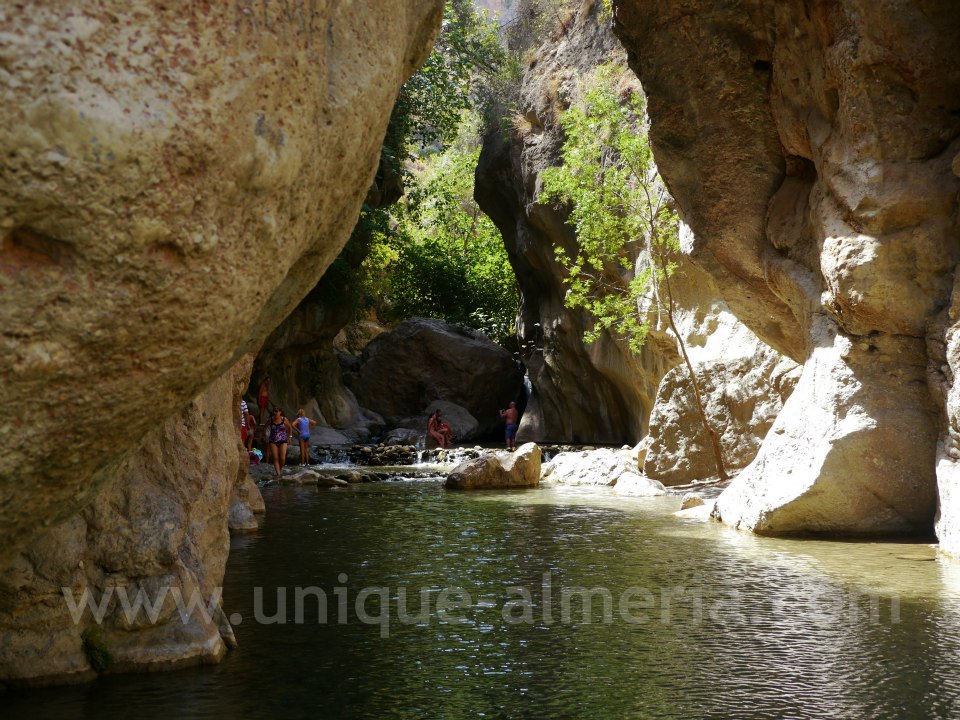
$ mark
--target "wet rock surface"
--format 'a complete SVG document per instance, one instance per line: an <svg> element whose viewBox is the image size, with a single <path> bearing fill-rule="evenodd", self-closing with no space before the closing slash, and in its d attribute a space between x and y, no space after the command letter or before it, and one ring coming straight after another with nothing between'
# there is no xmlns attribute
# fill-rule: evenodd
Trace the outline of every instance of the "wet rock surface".
<svg viewBox="0 0 960 720"><path fill-rule="evenodd" d="M249 479L237 432L239 397L248 377L252 360L249 356L159 428L142 447L122 464L118 475L85 510L46 531L13 558L0 577L0 679L13 685L88 680L99 672L167 669L218 661L234 638L215 601L215 614L208 619L198 612L182 623L173 595L208 603L222 582L229 549L229 529L247 531L257 528L255 513L265 511L258 488ZM88 591L96 604L107 596L104 620L99 625L89 611L74 623L62 589L83 609L82 594ZM123 611L122 600L133 602L140 593L147 603L159 602L155 621L142 609L129 619ZM110 662L98 668L90 661L91 642Z"/></svg>

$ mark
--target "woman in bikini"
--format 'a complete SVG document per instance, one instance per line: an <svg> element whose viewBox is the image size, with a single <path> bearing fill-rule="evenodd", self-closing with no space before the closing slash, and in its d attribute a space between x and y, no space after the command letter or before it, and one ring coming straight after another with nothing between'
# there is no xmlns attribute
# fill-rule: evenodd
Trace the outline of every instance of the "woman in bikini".
<svg viewBox="0 0 960 720"><path fill-rule="evenodd" d="M269 460L273 463L276 475L276 479L280 479L282 471L286 458L288 439L292 433L293 429L290 423L284 416L281 407L274 407L268 431L269 447Z"/></svg>
<svg viewBox="0 0 960 720"><path fill-rule="evenodd" d="M437 409L430 417L428 421L428 430L429 436L433 438L441 449L449 447L452 442L452 433L449 425L443 422L441 409Z"/></svg>

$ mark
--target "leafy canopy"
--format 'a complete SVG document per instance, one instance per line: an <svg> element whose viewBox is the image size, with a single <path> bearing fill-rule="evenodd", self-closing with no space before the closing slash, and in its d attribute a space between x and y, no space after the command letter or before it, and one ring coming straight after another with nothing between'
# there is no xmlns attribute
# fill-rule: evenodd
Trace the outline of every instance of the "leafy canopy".
<svg viewBox="0 0 960 720"><path fill-rule="evenodd" d="M477 329L504 345L512 344L518 301L515 277L499 232L473 199L474 173L480 150L475 127L466 127L459 141L442 154L426 159L411 179L405 202L394 208L394 224L390 232L379 235L364 266L366 274L374 275L379 267L383 273L380 282L381 314L388 320L395 321L414 316L435 317Z"/></svg>
<svg viewBox="0 0 960 720"><path fill-rule="evenodd" d="M613 63L601 66L583 88L581 96L559 119L566 136L562 150L563 165L542 172L543 200L565 203L571 209L568 221L576 229L577 247L571 252L556 247L557 258L566 272L566 306L586 310L594 319L593 327L584 335L587 342L594 341L606 330L627 341L632 351L638 353L647 338L651 310L661 307L661 289L676 266L669 259L679 249L678 218L664 184L656 170L646 130L645 102L640 91L629 84L620 84L629 71Z"/></svg>
<svg viewBox="0 0 960 720"><path fill-rule="evenodd" d="M457 137L463 113L475 107L478 97L478 78L497 74L506 58L495 24L469 0L446 0L443 23L433 49L420 69L402 86L393 110L384 145L384 153L399 168L412 155L441 151Z"/></svg>

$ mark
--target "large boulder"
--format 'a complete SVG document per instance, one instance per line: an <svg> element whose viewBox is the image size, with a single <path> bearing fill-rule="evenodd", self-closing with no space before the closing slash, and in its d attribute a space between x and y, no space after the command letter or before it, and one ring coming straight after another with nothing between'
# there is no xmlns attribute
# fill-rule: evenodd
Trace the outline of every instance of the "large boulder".
<svg viewBox="0 0 960 720"><path fill-rule="evenodd" d="M590 450L558 453L542 470L542 481L546 484L552 484L572 486L612 486L618 490L618 494L640 496L665 494L665 487L659 482L642 475L640 468L640 460L644 451L642 447L616 450L605 448Z"/></svg>
<svg viewBox="0 0 960 720"><path fill-rule="evenodd" d="M754 354L696 364L695 369L704 408L709 423L719 436L724 466L727 471L744 468L753 460L767 434L799 379L800 369L793 361L783 357L762 343L756 342ZM650 418L650 441L642 473L667 485L676 485L717 475L717 467L711 440L703 427L688 369L684 364L668 372L661 382Z"/></svg>
<svg viewBox="0 0 960 720"><path fill-rule="evenodd" d="M0 85L0 295L0 384L0 434L12 442L0 488L0 564L12 559L34 536L89 504L146 436L262 340L317 281L347 239L376 170L383 136L399 87L424 58L443 14L441 0L360 0L350 3L316 3L309 12L289 12L279 3L141 3L107 12L97 0L6 7L0 14L4 81ZM31 431L40 421L58 434L55 453Z"/></svg>
<svg viewBox="0 0 960 720"><path fill-rule="evenodd" d="M498 411L522 396L523 376L517 364L508 352L479 333L435 319L414 318L403 322L390 332L379 335L363 351L363 364L351 387L361 405L381 414L388 425L407 427L412 412L420 415L436 401L444 401L463 407L478 423L477 435L490 436L503 426ZM426 416L417 420L415 429L426 429Z"/></svg>
<svg viewBox="0 0 960 720"><path fill-rule="evenodd" d="M478 458L467 461L456 467L448 476L445 482L445 488L461 490L522 488L535 487L539 484L541 472L541 450L535 443L528 443L519 447L513 452L502 452L485 454Z"/></svg>
<svg viewBox="0 0 960 720"><path fill-rule="evenodd" d="M238 432L240 394L248 379L253 357L249 356L152 432L142 447L123 462L114 478L85 509L46 529L12 557L0 576L0 681L13 685L71 681L93 677L99 671L156 670L217 661L235 640L218 601L229 550L228 524L238 530L256 529L255 512L263 512L263 500L248 476ZM89 610L74 622L64 592L83 609L83 592L89 592L96 603L110 593L100 625ZM209 618L198 612L183 623L173 598L177 591L188 603L192 596L215 609ZM138 592L150 603L159 602L157 618L151 619L143 609L130 618L122 611L122 601L135 602ZM91 665L90 647L101 650L110 667Z"/></svg>
<svg viewBox="0 0 960 720"><path fill-rule="evenodd" d="M879 534L928 531L933 525L938 434L943 481L953 483L949 450L954 420L947 402L939 414L927 389L927 367L939 401L949 397L952 380L944 332L956 319L937 320L949 300L960 250L956 221L960 181L950 166L960 150L960 73L956 73L955 50L960 44L960 17L952 0L904 1L893 6L857 0L812 4L798 0L678 0L615 0L614 26L647 93L656 162L695 236L687 254L713 277L734 313L769 344L805 365L801 379L754 461L721 496L715 515L737 527L767 533Z"/></svg>

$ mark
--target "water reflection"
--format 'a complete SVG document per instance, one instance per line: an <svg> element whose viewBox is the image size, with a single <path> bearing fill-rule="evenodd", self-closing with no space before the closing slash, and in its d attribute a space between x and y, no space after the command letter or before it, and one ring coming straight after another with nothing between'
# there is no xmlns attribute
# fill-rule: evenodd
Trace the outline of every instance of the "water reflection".
<svg viewBox="0 0 960 720"><path fill-rule="evenodd" d="M140 710L183 717L242 716L331 717L955 718L960 631L957 624L960 566L937 561L931 548L921 545L802 542L756 538L716 525L680 521L670 516L677 498L619 498L605 491L559 489L489 493L447 493L435 482L359 484L335 491L283 487L266 489L268 516L258 534L234 539L225 592L227 611L245 619L236 630L241 647L217 667L152 676L106 678L92 686L2 697L6 716L127 717ZM309 604L304 623L262 625L252 622L255 586L263 587L266 617L277 614L277 589L313 586L323 588L330 602L327 624L316 623L318 606ZM563 588L605 588L613 603L606 623L603 598L588 612L571 612L571 623L559 622ZM380 587L392 613L389 628L359 622L353 600L363 588ZM442 590L457 587L469 593L473 604L458 614L445 614L435 606ZM511 623L504 619L504 606L520 598L529 606L531 622ZM399 622L400 588L406 588L406 610L419 612L421 588L429 602L423 617ZM623 596L640 588L648 593L628 617L620 611ZM337 624L336 588L349 594L348 623ZM873 596L878 598L876 622L870 617Z"/></svg>

